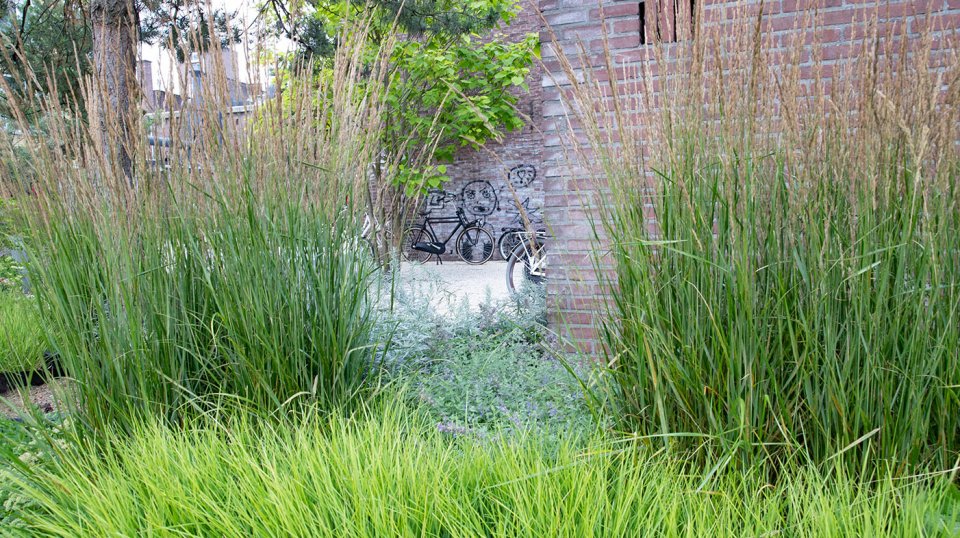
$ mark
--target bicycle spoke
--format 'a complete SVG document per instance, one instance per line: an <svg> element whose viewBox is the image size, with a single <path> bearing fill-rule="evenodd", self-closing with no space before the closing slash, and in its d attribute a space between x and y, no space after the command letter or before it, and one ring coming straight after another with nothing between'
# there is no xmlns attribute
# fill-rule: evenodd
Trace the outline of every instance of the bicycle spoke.
<svg viewBox="0 0 960 538"><path fill-rule="evenodd" d="M463 230L457 239L456 246L457 253L463 261L473 264L481 264L486 262L492 257L495 244L493 237L487 230L474 226Z"/></svg>
<svg viewBox="0 0 960 538"><path fill-rule="evenodd" d="M431 241L431 238L426 230L422 227L408 228L404 234L401 246L401 252L404 259L413 263L425 263L431 256L431 254L412 248L416 243L427 242Z"/></svg>

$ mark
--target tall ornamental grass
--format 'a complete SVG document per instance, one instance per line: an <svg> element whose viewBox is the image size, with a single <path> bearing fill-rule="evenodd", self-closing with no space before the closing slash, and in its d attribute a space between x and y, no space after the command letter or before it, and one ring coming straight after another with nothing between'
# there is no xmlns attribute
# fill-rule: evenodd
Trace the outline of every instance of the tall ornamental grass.
<svg viewBox="0 0 960 538"><path fill-rule="evenodd" d="M139 414L157 414L177 423L184 414L232 404L263 411L279 410L302 399L331 407L352 400L365 382L375 378L376 345L372 338L372 266L367 252L358 248L350 221L336 221L292 203L248 200L239 206L201 215L172 215L165 219L149 218L138 224L136 233L101 228L90 222L52 221L49 231L56 248L42 265L37 264L36 288L44 309L44 320L63 335L56 343L67 374L75 380L82 414L96 426L116 421L127 422Z"/></svg>
<svg viewBox="0 0 960 538"><path fill-rule="evenodd" d="M32 152L32 184L21 186L35 194L24 204L31 219L30 272L45 324L58 336L53 343L73 386L67 395L80 420L98 430L111 424L130 429L143 417L157 417L169 423L181 423L187 415L237 406L251 412L274 413L306 402L328 408L353 402L376 378L377 343L372 336L372 302L376 300L370 252L359 238L359 213L369 193L367 164L373 162L381 123L383 63L364 49L364 26L346 29L328 77L286 79L277 98L263 102L249 116L234 117L219 53L204 68L204 94L187 102L183 109L152 117L159 144L150 147L146 124L126 134L115 111L87 109L92 119L102 113L104 124L77 116L53 102L45 103L45 130L24 123L22 145ZM92 97L102 90L91 80L87 104L105 103ZM115 157L120 151L130 156L133 166L127 171Z"/></svg>
<svg viewBox="0 0 960 538"><path fill-rule="evenodd" d="M455 440L405 410L388 405L386 411L345 418L341 415L305 416L295 423L259 422L244 418L217 425L196 421L175 430L152 421L139 425L132 436L107 433L102 454L92 445L64 443L54 459L40 446L28 455L29 467L0 470L4 482L16 490L6 505L19 508L8 518L8 528L29 535L60 536L310 536L353 537L414 536L590 537L681 536L948 536L960 531L960 503L948 482L920 477L904 481L886 478L865 489L841 470L823 474L810 467L794 468L775 486L766 482L761 473L725 471L712 477L689 469L684 461L655 454L635 445L610 443L598 438L587 445L568 443L548 452L535 438L510 437L482 444Z"/></svg>
<svg viewBox="0 0 960 538"><path fill-rule="evenodd" d="M907 26L886 24L884 7L865 7L849 30L856 37L846 57L826 62L821 21L812 14L790 32L775 35L760 3L703 7L694 39L679 44L654 46L639 63L618 64L608 47L604 69L620 76L600 78L590 72L570 92L586 137L576 150L600 165L592 170L604 180L610 197L596 208L596 229L603 244L600 261L613 260L612 271L597 265L608 297L602 331L613 405L622 426L668 448L720 447L717 465L771 459L825 462L838 457L872 469L888 461L900 472L918 463L955 474L960 455L960 141L960 64L955 33L941 30L937 16L917 17L907 38L896 34ZM572 81L576 58L562 59Z"/></svg>

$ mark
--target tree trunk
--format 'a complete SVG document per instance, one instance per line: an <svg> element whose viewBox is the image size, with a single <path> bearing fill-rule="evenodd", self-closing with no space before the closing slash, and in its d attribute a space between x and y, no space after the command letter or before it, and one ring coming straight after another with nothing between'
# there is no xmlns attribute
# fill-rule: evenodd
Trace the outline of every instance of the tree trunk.
<svg viewBox="0 0 960 538"><path fill-rule="evenodd" d="M101 154L104 160L105 171L120 171L128 184L132 186L132 164L128 147L135 132L135 114L130 101L131 92L136 93L136 37L138 29L138 14L132 0L91 0L90 9L92 32L93 66L95 78L93 92L96 105L90 115L92 135L99 138Z"/></svg>

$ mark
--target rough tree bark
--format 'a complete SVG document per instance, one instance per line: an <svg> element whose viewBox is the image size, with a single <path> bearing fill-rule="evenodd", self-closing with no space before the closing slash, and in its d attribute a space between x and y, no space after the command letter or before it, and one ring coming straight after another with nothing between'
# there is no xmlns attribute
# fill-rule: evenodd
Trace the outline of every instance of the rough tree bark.
<svg viewBox="0 0 960 538"><path fill-rule="evenodd" d="M98 104L90 113L91 132L100 139L100 149L108 167L114 167L122 173L128 184L132 184L132 163L127 146L135 132L135 113L131 106L131 92L136 92L136 49L138 25L138 10L132 0L91 0L89 5L92 30L93 67L95 76L94 97Z"/></svg>

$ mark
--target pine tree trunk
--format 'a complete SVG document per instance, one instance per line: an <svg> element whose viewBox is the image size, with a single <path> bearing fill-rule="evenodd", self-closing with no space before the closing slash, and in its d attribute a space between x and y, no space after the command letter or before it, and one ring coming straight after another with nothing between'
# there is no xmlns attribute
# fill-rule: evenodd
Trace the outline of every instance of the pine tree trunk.
<svg viewBox="0 0 960 538"><path fill-rule="evenodd" d="M118 170L124 177L128 184L132 185L132 166L128 145L135 132L135 113L131 106L131 92L136 92L136 38L138 27L137 11L131 0L90 0L90 9L92 32L93 63L95 82L93 93L97 106L90 111L91 131L95 137L99 136L100 148L107 169Z"/></svg>

